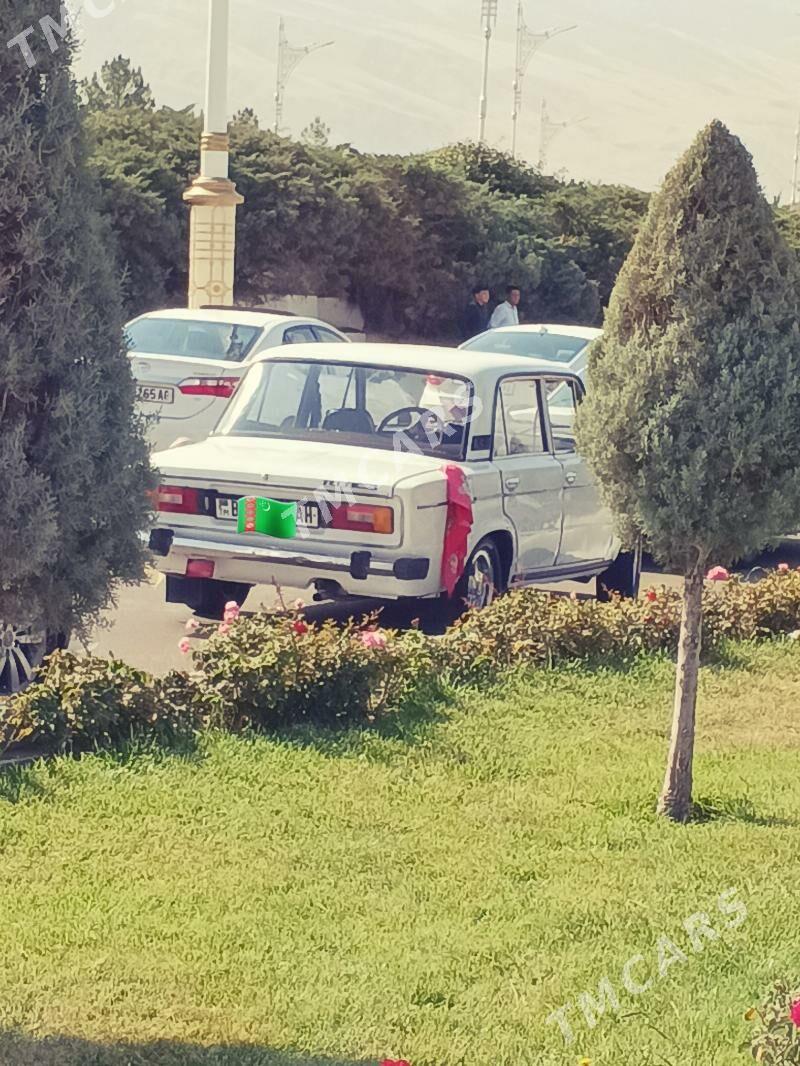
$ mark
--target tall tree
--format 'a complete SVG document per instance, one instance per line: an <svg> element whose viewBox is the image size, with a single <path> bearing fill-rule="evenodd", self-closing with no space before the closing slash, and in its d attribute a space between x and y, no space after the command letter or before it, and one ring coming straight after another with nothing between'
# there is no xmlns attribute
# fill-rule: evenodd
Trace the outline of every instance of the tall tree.
<svg viewBox="0 0 800 1066"><path fill-rule="evenodd" d="M130 106L86 113L85 121L92 148L91 164L101 188L100 208L112 227L116 240L117 259L124 276L124 299L127 317L172 303L185 301L187 260L188 216L182 196L196 170L200 123L192 113L162 108L155 111Z"/></svg>
<svg viewBox="0 0 800 1066"><path fill-rule="evenodd" d="M9 51L0 72L0 315L0 619L63 632L89 623L111 600L116 582L140 579L145 561L138 534L150 520L146 491L152 481L146 446L134 413L134 387L123 343L119 285L107 249L109 236L96 210L97 191L88 172L76 87L71 72L73 41L68 36L56 51L40 50L37 64L29 68L21 51ZM60 20L59 0L0 0L0 37L8 40L21 25L33 24L44 15Z"/></svg>
<svg viewBox="0 0 800 1066"><path fill-rule="evenodd" d="M90 111L111 110L125 108L134 108L152 111L155 107L155 101L149 85L145 83L141 68L134 68L130 59L120 55L102 64L100 72L92 75L91 79L85 79L81 82L80 91L86 106Z"/></svg>
<svg viewBox="0 0 800 1066"><path fill-rule="evenodd" d="M729 565L800 523L800 281L795 260L780 235L746 149L720 122L714 122L702 131L653 198L649 212L612 295L603 336L590 355L588 396L579 417L579 439L628 543L644 535L655 556L684 574L683 607L671 743L659 811L681 822L691 816L695 714L701 639L704 578L709 562Z"/></svg>

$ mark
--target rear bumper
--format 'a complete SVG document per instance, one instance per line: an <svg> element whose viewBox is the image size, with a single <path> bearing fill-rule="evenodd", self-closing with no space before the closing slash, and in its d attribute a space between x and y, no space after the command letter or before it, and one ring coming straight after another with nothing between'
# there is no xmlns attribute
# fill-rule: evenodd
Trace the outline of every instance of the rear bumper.
<svg viewBox="0 0 800 1066"><path fill-rule="evenodd" d="M404 596L427 596L439 593L439 575L433 571L430 558L419 556L378 556L371 550L324 554L303 550L295 546L284 548L271 543L246 545L202 538L160 526L149 533L148 545L155 558L156 568L163 573L184 576L189 558L214 562L214 579L247 583L252 585L276 583L291 587L306 588L318 581L335 581L344 592L352 595L392 599Z"/></svg>

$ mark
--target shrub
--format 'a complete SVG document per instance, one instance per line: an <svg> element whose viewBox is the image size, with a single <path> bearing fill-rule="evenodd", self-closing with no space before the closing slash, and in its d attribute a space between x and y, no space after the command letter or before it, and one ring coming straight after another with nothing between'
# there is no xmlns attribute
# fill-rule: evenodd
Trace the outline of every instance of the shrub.
<svg viewBox="0 0 800 1066"><path fill-rule="evenodd" d="M134 739L147 738L168 742L189 736L203 724L202 699L189 675L173 673L162 679L155 679L118 661L83 657L60 651L51 656L39 683L3 705L0 717L0 739L5 746L24 742L57 751L117 746Z"/></svg>
<svg viewBox="0 0 800 1066"><path fill-rule="evenodd" d="M676 652L680 627L682 599L679 589L650 590L638 600L614 600L604 603L524 589L497 600L487 609L466 616L445 634L443 656L450 679L456 684L486 681L505 670L523 665L548 666L568 660L626 659L642 652ZM707 585L704 592L705 646L708 652L725 639L752 640L800 629L800 572L785 568L768 574L763 580L752 584L736 576L721 584Z"/></svg>
<svg viewBox="0 0 800 1066"><path fill-rule="evenodd" d="M76 750L121 744L139 737L170 741L207 728L270 730L305 724L332 726L370 725L406 703L435 699L443 681L456 685L488 683L518 667L548 667L567 661L625 660L643 653L676 651L682 601L678 590L663 588L646 592L640 599L602 603L527 589L500 598L484 610L466 616L441 638L432 638L415 629L402 633L377 628L377 615L339 625L330 620L318 626L304 620L299 609L242 616L237 605L229 604L222 625L208 628L191 619L186 632L210 637L194 654L195 670L155 679L120 662L79 657L60 651L50 658L37 685L0 705L0 744L37 743L50 750ZM736 577L705 587L706 649L730 639L747 641L800 630L800 572L785 567L752 584ZM180 643L190 651L190 639Z"/></svg>
<svg viewBox="0 0 800 1066"><path fill-rule="evenodd" d="M769 998L758 1008L751 1008L745 1015L746 1020L755 1022L755 1032L746 1046L750 1050L754 1059L769 1066L780 1064L787 1066L800 1066L800 991L792 991L786 983L777 983Z"/></svg>
<svg viewBox="0 0 800 1066"><path fill-rule="evenodd" d="M405 700L416 687L422 675L433 673L431 641L416 630L402 634L377 629L375 618L338 625L330 620L316 627L297 614L263 613L247 618L235 618L225 624L194 657L201 683L212 705L215 722L235 731L245 728L268 729L302 723L329 725L369 723Z"/></svg>
<svg viewBox="0 0 800 1066"><path fill-rule="evenodd" d="M795 631L800 628L800 570L793 570L785 564L770 573L754 584L738 578L730 579L723 587L706 591L706 626L716 639L723 637L748 641Z"/></svg>

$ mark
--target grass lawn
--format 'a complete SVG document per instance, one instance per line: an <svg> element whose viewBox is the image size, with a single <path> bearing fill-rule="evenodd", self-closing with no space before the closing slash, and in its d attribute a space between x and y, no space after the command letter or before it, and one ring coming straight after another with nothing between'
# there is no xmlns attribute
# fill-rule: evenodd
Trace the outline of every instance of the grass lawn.
<svg viewBox="0 0 800 1066"><path fill-rule="evenodd" d="M673 670L665 661L646 661L629 673L564 670L513 681L497 692L463 696L435 721L409 726L404 736L366 735L306 744L216 737L187 757L160 754L59 761L0 779L0 1064L12 1066L354 1066L388 1056L420 1066L517 1066L529 1063L575 1064L584 1055L596 1066L745 1064L738 1045L749 1033L742 1016L777 977L800 978L800 647L778 644L736 650L734 660L703 673L695 794L717 813L701 823L679 828L655 819L653 805L663 775ZM608 1012L590 1029L577 1001L607 977L619 997L620 1017ZM695 953L683 921L701 910L721 936ZM726 889L737 889L748 918L735 929L716 901ZM549 1014L569 1002L575 1041L568 1047ZM624 988L623 967L635 956L628 978L650 989L635 997ZM659 939L660 949L669 968L658 976Z"/></svg>

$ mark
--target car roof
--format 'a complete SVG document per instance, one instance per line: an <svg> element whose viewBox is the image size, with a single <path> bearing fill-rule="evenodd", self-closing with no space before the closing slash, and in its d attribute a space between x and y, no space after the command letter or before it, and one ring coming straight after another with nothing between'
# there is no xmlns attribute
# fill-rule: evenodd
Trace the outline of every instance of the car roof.
<svg viewBox="0 0 800 1066"><path fill-rule="evenodd" d="M280 322L291 324L301 324L318 320L307 318L297 318L293 316L267 312L251 311L240 309L197 309L177 308L151 311L137 317L134 321L147 318L182 320L206 322L219 322L230 324L264 327Z"/></svg>
<svg viewBox="0 0 800 1066"><path fill-rule="evenodd" d="M583 338L590 340L599 337L603 331L598 328L574 325L552 324L522 324L513 326L498 327L491 332L514 333L548 333L560 336L567 336Z"/></svg>
<svg viewBox="0 0 800 1066"><path fill-rule="evenodd" d="M270 349L259 354L254 361L295 360L391 367L402 369L443 372L456 377L473 377L484 374L542 369L551 374L560 370L569 374L568 367L557 368L552 361L508 354L434 346L367 342L353 345L340 355L331 346L316 344L296 344L286 348Z"/></svg>

